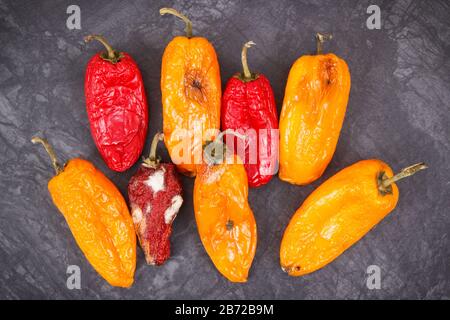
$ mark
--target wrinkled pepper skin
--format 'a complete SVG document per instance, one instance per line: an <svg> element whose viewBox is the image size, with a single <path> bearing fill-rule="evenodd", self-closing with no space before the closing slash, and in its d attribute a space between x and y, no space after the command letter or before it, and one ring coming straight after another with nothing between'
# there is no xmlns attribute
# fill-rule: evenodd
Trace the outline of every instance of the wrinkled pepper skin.
<svg viewBox="0 0 450 320"><path fill-rule="evenodd" d="M351 83L349 71L346 62L333 54L320 54L312 56L303 56L295 62L289 73L280 119L280 162L279 175L280 179L293 184L302 185L309 184L321 176L331 160L335 151L347 107Z"/></svg>
<svg viewBox="0 0 450 320"><path fill-rule="evenodd" d="M222 109L221 114L222 130L230 129L247 131L252 128L256 134L247 135L245 147L245 160L244 164L247 174L249 187L258 187L269 182L276 171L278 158L278 135L273 138L271 130L278 129L278 119L274 95L269 80L262 74L252 74L247 78L242 74L237 74L228 81L222 100ZM256 163L250 163L250 152L253 146L257 146L253 150L265 149L261 152L257 152L257 156ZM258 130L268 130L266 135ZM238 143L235 143L235 152L237 152Z"/></svg>
<svg viewBox="0 0 450 320"><path fill-rule="evenodd" d="M102 157L110 169L119 172L127 170L137 161L142 151L147 134L148 122L148 105L142 78L139 68L131 56L124 52L114 52L121 57L115 63L104 58L105 53L100 52L93 56L88 63L85 76L85 96L92 137Z"/></svg>
<svg viewBox="0 0 450 320"><path fill-rule="evenodd" d="M391 178L393 173L390 167L385 163L379 160L362 160L342 170L327 180L312 193L307 198L301 206L295 213L286 229L282 240L280 252L280 262L283 270L292 276L300 276L316 271L331 262L364 236L395 208L399 197L399 190L395 183L390 184L389 192L380 192L378 178L384 174L386 178ZM422 166L420 170L426 167Z"/></svg>
<svg viewBox="0 0 450 320"><path fill-rule="evenodd" d="M213 165L203 164L199 166L194 186L194 210L199 234L204 247L218 271L229 280L233 282L246 282L255 253L257 241L257 231L255 219L248 203L248 189L246 171L241 161L235 154L233 164L219 164Z"/></svg>
<svg viewBox="0 0 450 320"><path fill-rule="evenodd" d="M208 130L220 130L221 84L220 71L216 53L212 45L207 39L200 37L194 37L176 36L167 46L163 54L161 70L161 87L163 110L163 123L164 141L172 160L177 166L181 173L190 176L196 176L195 154L201 154L203 144L209 139ZM187 132L191 135L188 156L178 153L176 147L182 140L178 134L182 131ZM194 139L193 134L199 134L198 130L202 130L202 139Z"/></svg>
<svg viewBox="0 0 450 320"><path fill-rule="evenodd" d="M80 159L72 159L67 163L62 172L52 178L48 184L48 189L55 205L64 216L79 247L96 271L112 286L125 287L131 286L133 282L136 260L136 238L131 217L124 199L114 184L88 161Z"/></svg>
<svg viewBox="0 0 450 320"><path fill-rule="evenodd" d="M170 237L172 230L172 224L183 202L182 193L182 186L175 165L168 163L160 163L149 159L142 163L136 173L130 180L128 187L128 192L132 215L133 220L137 236L144 252L147 263L153 265L162 265L170 256Z"/></svg>

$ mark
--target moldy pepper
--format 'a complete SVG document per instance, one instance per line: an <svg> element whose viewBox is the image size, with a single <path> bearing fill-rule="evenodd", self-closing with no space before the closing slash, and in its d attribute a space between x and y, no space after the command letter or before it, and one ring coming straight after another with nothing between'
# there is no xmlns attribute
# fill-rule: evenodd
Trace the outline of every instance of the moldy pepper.
<svg viewBox="0 0 450 320"><path fill-rule="evenodd" d="M136 260L136 238L131 217L124 199L114 184L88 161L76 158L71 160L62 168L58 163L54 151L47 141L38 137L33 137L32 142L43 144L52 161L56 174L48 183L48 189L54 203L66 220L73 235L79 247L96 271L112 286L129 287L133 282Z"/></svg>
<svg viewBox="0 0 450 320"><path fill-rule="evenodd" d="M273 91L268 80L263 74L250 73L247 62L247 49L255 44L251 41L244 44L241 56L243 72L235 75L228 81L222 100L222 129L242 130L246 134L245 155L244 165L248 176L248 183L250 187L257 187L268 183L277 169L278 153L278 133L275 137L273 129L278 129L278 120L276 106Z"/></svg>
<svg viewBox="0 0 450 320"><path fill-rule="evenodd" d="M280 120L280 167L279 178L290 183L302 185L307 184L317 179L321 176L331 160L335 150L345 115L350 89L350 74L346 62L333 54L322 54L322 42L331 36L317 34L317 55L308 55L300 57L293 65L289 73Z"/></svg>
<svg viewBox="0 0 450 320"><path fill-rule="evenodd" d="M148 124L148 109L146 96L141 74L136 63L127 53L114 50L101 35L90 35L85 38L86 43L95 39L104 45L107 51L98 53L92 57L87 66L85 81L85 95L92 136L101 155L110 169L121 172L131 167L138 159L142 151L146 137Z"/></svg>
<svg viewBox="0 0 450 320"><path fill-rule="evenodd" d="M280 250L280 260L283 270L292 276L299 276L310 273L327 265L360 239L394 209L398 200L399 192L395 182L428 167L423 162L404 169L398 174L394 176L390 167L385 163L379 160L362 160L342 170L327 180L312 193L308 197L294 215L285 231Z"/></svg>
<svg viewBox="0 0 450 320"><path fill-rule="evenodd" d="M161 86L163 110L163 124L164 140L172 160L183 174L194 177L196 173L196 164L201 163L202 147L213 130L213 136L220 128L221 83L219 66L215 50L209 41L202 37L192 37L192 23L187 17L170 8L161 8L160 15L171 14L182 19L186 24L186 37L177 36L168 44L163 54L161 72ZM190 141L183 153L176 151L181 141ZM202 139L195 139L201 133Z"/></svg>
<svg viewBox="0 0 450 320"><path fill-rule="evenodd" d="M156 155L157 142L163 139L163 133L157 133L153 139L149 158L145 159L134 176L131 179L128 186L128 192L133 220L138 238L145 254L146 260L148 264L161 265L170 257L170 237L172 229L172 224L183 202L182 193L182 186L175 165L168 163L160 163L160 159Z"/></svg>
<svg viewBox="0 0 450 320"><path fill-rule="evenodd" d="M194 209L198 230L202 243L215 266L222 275L232 282L246 282L251 265L255 254L257 241L257 228L253 213L248 203L248 188L247 177L244 166L238 156L233 153L229 154L224 151L225 147L221 140L225 131L218 135L213 142L209 142L205 148L204 163L199 166L194 186Z"/></svg>

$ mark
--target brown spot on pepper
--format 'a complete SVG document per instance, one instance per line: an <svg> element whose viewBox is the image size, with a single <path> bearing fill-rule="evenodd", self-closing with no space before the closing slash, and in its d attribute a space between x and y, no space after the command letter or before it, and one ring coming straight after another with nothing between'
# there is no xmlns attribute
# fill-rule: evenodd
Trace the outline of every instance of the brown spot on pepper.
<svg viewBox="0 0 450 320"><path fill-rule="evenodd" d="M230 219L228 219L226 223L226 227L227 231L231 231L232 230L234 226L234 222Z"/></svg>
<svg viewBox="0 0 450 320"><path fill-rule="evenodd" d="M186 72L185 77L185 95L189 98L199 103L207 103L206 86L207 81L202 81L203 76L200 70L193 69Z"/></svg>

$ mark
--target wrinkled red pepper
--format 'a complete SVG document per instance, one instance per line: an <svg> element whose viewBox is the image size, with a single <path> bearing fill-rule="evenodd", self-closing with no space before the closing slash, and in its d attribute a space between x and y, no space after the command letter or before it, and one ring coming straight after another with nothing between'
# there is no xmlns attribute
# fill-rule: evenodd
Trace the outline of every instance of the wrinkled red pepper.
<svg viewBox="0 0 450 320"><path fill-rule="evenodd" d="M101 35L90 35L85 38L86 42L97 40L105 46L108 52L101 52L92 57L87 66L85 78L85 95L92 136L101 155L110 169L121 172L131 167L138 159L142 151L146 137L148 124L148 106L141 74L136 63L127 53L114 50Z"/></svg>
<svg viewBox="0 0 450 320"><path fill-rule="evenodd" d="M255 44L251 41L244 44L242 51L242 57L243 73L239 73L235 75L228 81L222 100L222 130L232 129L237 130L242 129L244 134L249 129L254 129L257 135L246 135L246 141L241 141L243 146L245 142L245 159L244 164L247 174L249 187L257 187L268 183L277 170L278 152L278 130L272 132L271 129L278 129L278 119L275 101L273 91L267 78L263 74L250 73L247 62L247 49ZM257 146L257 153L256 158L249 156L253 146ZM238 151L239 142L235 144L235 151ZM266 135L262 129L267 129ZM257 161L250 161L253 159Z"/></svg>
<svg viewBox="0 0 450 320"><path fill-rule="evenodd" d="M172 229L172 223L176 216L183 202L182 193L182 186L175 165L170 163L160 163L159 159L156 155L156 149L158 141L162 141L164 137L162 133L158 133L153 139L149 158L145 159L134 176L130 179L128 187L128 193L135 230L144 253L148 264L157 265L163 264L170 257L170 237Z"/></svg>

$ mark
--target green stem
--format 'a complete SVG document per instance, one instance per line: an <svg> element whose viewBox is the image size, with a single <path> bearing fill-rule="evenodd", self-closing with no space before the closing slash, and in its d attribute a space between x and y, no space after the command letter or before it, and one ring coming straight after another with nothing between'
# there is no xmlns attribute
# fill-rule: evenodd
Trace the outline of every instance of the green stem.
<svg viewBox="0 0 450 320"><path fill-rule="evenodd" d="M316 36L317 43L317 47L316 54L318 55L322 54L323 47L323 43L328 40L330 40L333 38L331 34L317 33Z"/></svg>
<svg viewBox="0 0 450 320"><path fill-rule="evenodd" d="M222 143L223 136L227 134L233 135L241 139L245 139L245 135L238 133L235 130L231 129L226 129L218 134L214 140L214 143Z"/></svg>
<svg viewBox="0 0 450 320"><path fill-rule="evenodd" d="M164 133L158 132L154 137L152 141L150 150L149 157L145 159L143 161L146 165L154 168L155 167L159 164L160 160L160 158L156 156L156 152L158 143L159 141L163 141L164 137Z"/></svg>
<svg viewBox="0 0 450 320"><path fill-rule="evenodd" d="M87 43L92 41L95 40L99 41L106 49L107 51L106 55L102 56L103 59L109 61L113 63L117 63L121 57L121 54L116 51L112 47L106 40L103 36L99 35L89 35L84 38L84 41Z"/></svg>
<svg viewBox="0 0 450 320"><path fill-rule="evenodd" d="M386 176L385 172L381 172L378 178L378 185L379 191L383 194L392 194L392 184L404 178L411 176L420 171L429 168L424 162L421 162L408 167L403 169L397 174L389 178Z"/></svg>
<svg viewBox="0 0 450 320"><path fill-rule="evenodd" d="M36 136L32 137L31 141L34 145L35 144L39 143L43 145L50 158L52 162L52 165L57 175L63 171L63 170L59 163L58 162L56 155L52 147L48 142L47 140Z"/></svg>
<svg viewBox="0 0 450 320"><path fill-rule="evenodd" d="M235 136L241 139L245 139L245 136L236 132L232 129L228 129L219 133L214 140L206 144L204 148L204 154L206 162L211 165L217 164L222 162L226 153L226 149L224 144L222 140L225 134L230 134Z"/></svg>
<svg viewBox="0 0 450 320"><path fill-rule="evenodd" d="M244 79L251 79L252 77L252 75L250 71L248 66L247 55L248 48L256 44L252 41L250 41L245 43L242 49L241 56L242 65L243 69L243 73Z"/></svg>
<svg viewBox="0 0 450 320"><path fill-rule="evenodd" d="M161 8L159 12L160 12L160 15L170 14L175 16L181 19L185 22L186 26L185 29L186 35L189 39L190 38L193 36L192 27L192 23L187 17L176 10L172 8Z"/></svg>

